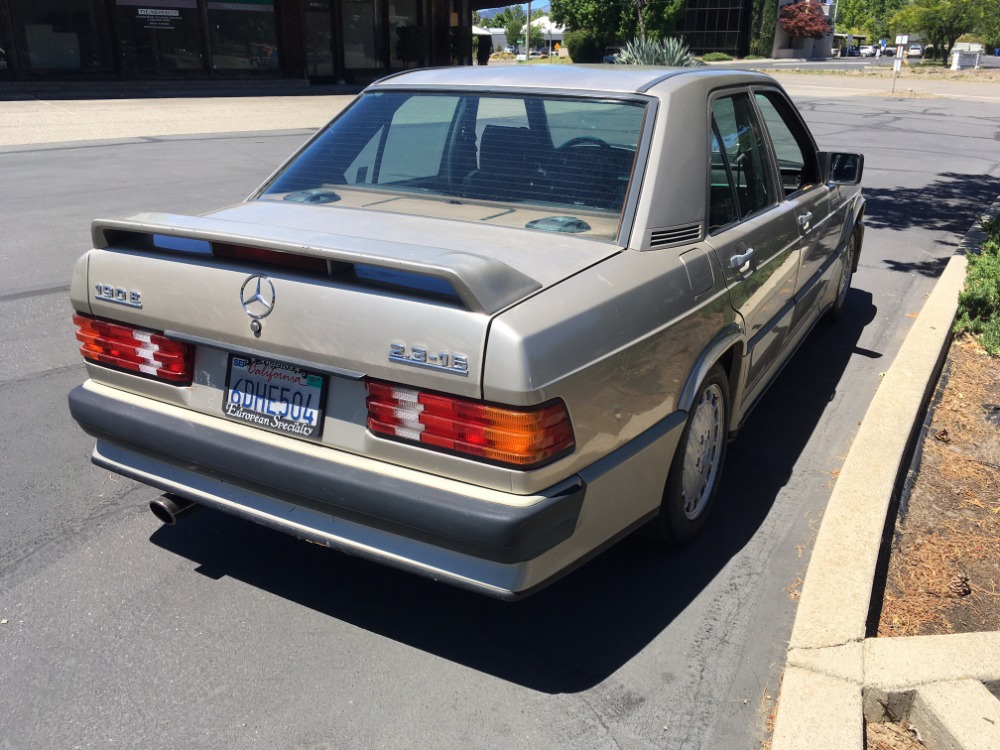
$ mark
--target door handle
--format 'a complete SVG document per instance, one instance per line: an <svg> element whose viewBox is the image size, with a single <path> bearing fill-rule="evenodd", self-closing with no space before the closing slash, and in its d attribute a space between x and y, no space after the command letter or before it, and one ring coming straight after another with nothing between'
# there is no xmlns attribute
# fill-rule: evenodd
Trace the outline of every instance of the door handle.
<svg viewBox="0 0 1000 750"><path fill-rule="evenodd" d="M807 228L812 219L813 215L810 211L797 217L799 226L803 228Z"/></svg>
<svg viewBox="0 0 1000 750"><path fill-rule="evenodd" d="M730 263L732 268L743 274L747 270L745 266L749 265L751 259L754 253L753 248L748 248L743 254L731 256Z"/></svg>

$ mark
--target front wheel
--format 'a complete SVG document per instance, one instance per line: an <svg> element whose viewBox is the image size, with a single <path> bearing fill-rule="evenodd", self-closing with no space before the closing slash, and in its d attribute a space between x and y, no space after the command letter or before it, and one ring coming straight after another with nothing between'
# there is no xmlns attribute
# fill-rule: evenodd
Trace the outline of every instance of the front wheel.
<svg viewBox="0 0 1000 750"><path fill-rule="evenodd" d="M852 232L849 238L844 252L843 265L838 280L837 294L833 305L830 309L828 314L829 320L836 320L842 316L845 306L848 293L850 289L853 275L853 270L857 252L857 232Z"/></svg>
<svg viewBox="0 0 1000 750"><path fill-rule="evenodd" d="M714 365L702 383L693 404L672 461L666 484L659 514L647 525L647 534L657 540L673 544L682 544L696 536L706 522L718 491L726 451L729 409L729 391L727 374L719 365Z"/></svg>

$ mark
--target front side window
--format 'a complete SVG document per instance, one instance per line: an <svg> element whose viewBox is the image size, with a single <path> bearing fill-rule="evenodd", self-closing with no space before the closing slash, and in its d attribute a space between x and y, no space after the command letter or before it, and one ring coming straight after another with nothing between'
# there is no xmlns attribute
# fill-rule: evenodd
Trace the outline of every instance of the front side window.
<svg viewBox="0 0 1000 750"><path fill-rule="evenodd" d="M616 235L631 184L646 106L638 102L549 97L397 92L376 92L367 94L325 130L264 189L261 199L295 201L457 219L611 239Z"/></svg>
<svg viewBox="0 0 1000 750"><path fill-rule="evenodd" d="M739 220L758 213L778 202L769 167L769 156L764 135L748 94L721 97L714 101L712 107L712 135L710 213L710 231Z"/></svg>
<svg viewBox="0 0 1000 750"><path fill-rule="evenodd" d="M754 96L769 133L780 169L783 190L787 196L817 181L818 169L815 149L810 138L792 111L789 102L775 92L759 92Z"/></svg>

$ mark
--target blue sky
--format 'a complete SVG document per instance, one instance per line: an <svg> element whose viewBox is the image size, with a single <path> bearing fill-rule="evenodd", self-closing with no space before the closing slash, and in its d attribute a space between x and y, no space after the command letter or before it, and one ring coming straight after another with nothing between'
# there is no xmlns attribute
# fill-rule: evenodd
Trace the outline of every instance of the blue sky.
<svg viewBox="0 0 1000 750"><path fill-rule="evenodd" d="M509 3L496 8L486 9L479 12L483 18L490 18L505 7L511 7L515 5L521 5L521 7L526 9L526 3ZM539 9L549 10L549 3L540 1L532 3L532 11Z"/></svg>

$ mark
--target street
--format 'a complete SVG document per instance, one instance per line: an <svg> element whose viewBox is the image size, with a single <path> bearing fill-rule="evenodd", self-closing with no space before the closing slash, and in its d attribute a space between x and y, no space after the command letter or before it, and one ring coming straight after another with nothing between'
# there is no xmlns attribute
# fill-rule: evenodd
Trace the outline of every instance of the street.
<svg viewBox="0 0 1000 750"><path fill-rule="evenodd" d="M0 368L5 410L0 439L0 748L303 748L541 748L556 750L756 747L778 688L800 580L831 488L865 410L936 277L977 215L1000 194L1000 104L941 98L794 96L822 149L864 152L868 232L843 320L817 327L754 413L730 451L718 507L704 535L688 547L669 551L631 537L543 592L509 605L345 556L209 510L175 527L161 527L146 505L158 492L98 469L88 462L93 441L70 420L65 395L86 377L70 323L68 282L73 260L89 246L89 220L150 210L192 213L243 200L311 131L197 135L0 148L4 179L0 188L0 307L6 322Z"/></svg>

